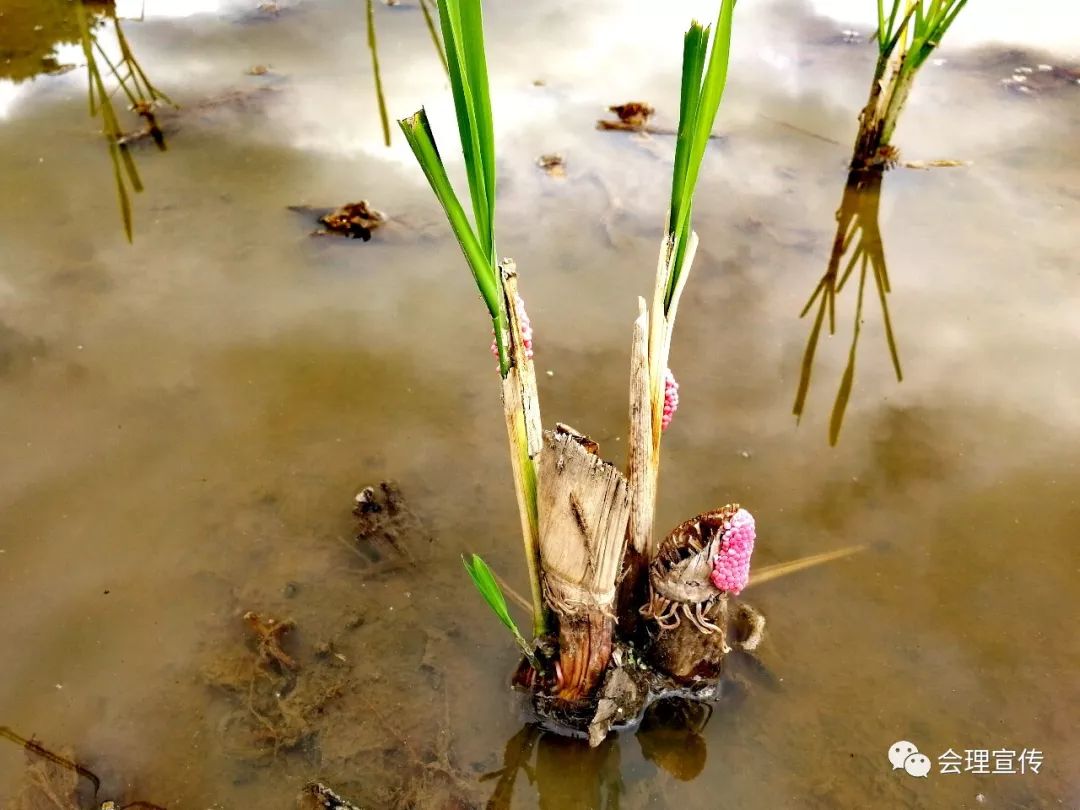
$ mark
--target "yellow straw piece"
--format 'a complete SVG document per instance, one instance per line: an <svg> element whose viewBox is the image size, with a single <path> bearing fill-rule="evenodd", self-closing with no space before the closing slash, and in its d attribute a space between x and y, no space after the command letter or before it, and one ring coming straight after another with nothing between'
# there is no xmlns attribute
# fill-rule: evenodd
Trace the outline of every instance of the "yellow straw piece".
<svg viewBox="0 0 1080 810"><path fill-rule="evenodd" d="M822 564L846 557L866 549L867 545L854 545L832 551L824 552L795 560L771 565L760 569L752 575L746 587L757 585Z"/></svg>

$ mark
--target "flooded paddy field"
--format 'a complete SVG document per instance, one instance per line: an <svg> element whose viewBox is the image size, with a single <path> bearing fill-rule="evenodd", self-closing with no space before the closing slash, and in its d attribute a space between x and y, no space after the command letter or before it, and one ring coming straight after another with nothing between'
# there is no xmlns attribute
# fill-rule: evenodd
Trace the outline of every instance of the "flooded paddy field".
<svg viewBox="0 0 1080 810"><path fill-rule="evenodd" d="M531 728L507 682L518 655L469 584L459 556L478 551L519 590L527 590L488 330L454 238L399 133L383 147L360 2L146 4L117 10L138 65L178 106L157 116L168 150L143 137L130 145L144 191L131 194L132 243L126 238L101 120L88 117L86 64L69 8L39 0L9 0L0 21L0 154L4 154L0 230L0 724L86 766L102 779L99 797L179 809L293 807L304 784L318 779L360 807L624 808L1073 807L1080 805L1080 636L1080 265L1079 40L1052 28L981 31L976 3L918 80L896 135L903 161L957 160L962 166L888 171L881 190L879 227L893 287L887 302L904 381L896 382L876 294L865 305L855 381L836 447L827 431L855 325L852 292L838 300L837 335L821 338L803 418L791 415L813 317L798 318L828 262L855 129L875 60L869 21L800 2L739 3L729 83L693 209L702 241L671 352L683 403L665 441L659 526L734 500L758 516L757 566L863 543L860 555L748 589L745 597L770 618L765 643L711 715L689 725L658 717L593 749ZM544 416L586 430L618 464L625 455L630 325L651 285L670 183L674 137L597 130L608 106L636 98L653 104L657 129L676 126L681 34L692 15L714 16L710 5L546 1L485 4L499 162L499 252L515 257L532 321ZM426 104L441 144L454 142L449 88L416 3L377 7L383 82L392 119ZM42 799L40 760L5 742L0 750L0 796L13 808L75 807ZM939 774L938 756L973 749L1041 752L1037 774ZM368 241L316 235L316 211L363 199L388 217ZM912 740L936 765L927 780L892 771L885 753L896 740ZM352 514L355 494L388 480L394 506L376 526ZM563 173L552 177L536 160L557 153ZM146 123L117 104L125 129Z"/></svg>

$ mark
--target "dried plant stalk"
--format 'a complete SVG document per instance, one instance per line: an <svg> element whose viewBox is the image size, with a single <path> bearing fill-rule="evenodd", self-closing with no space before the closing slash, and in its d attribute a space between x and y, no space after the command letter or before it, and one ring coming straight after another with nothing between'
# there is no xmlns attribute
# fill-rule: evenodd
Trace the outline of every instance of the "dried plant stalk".
<svg viewBox="0 0 1080 810"><path fill-rule="evenodd" d="M631 356L630 401L630 431L628 453L628 476L632 497L628 533L629 544L640 557L648 558L653 530L654 510L648 507L656 501L655 487L656 481L651 465L653 412L652 406L648 349L649 318L644 298L639 297L639 314L634 323Z"/></svg>
<svg viewBox="0 0 1080 810"><path fill-rule="evenodd" d="M571 701L583 699L592 692L610 661L617 579L625 550L630 501L626 479L616 468L596 455L596 444L569 428L559 425L555 431L546 431L540 460L538 501L540 550L545 599L559 620L559 661L562 674L558 697Z"/></svg>
<svg viewBox="0 0 1080 810"><path fill-rule="evenodd" d="M508 346L511 363L508 373L502 380L502 399L510 446L511 463L521 522L533 604L533 631L536 636L544 635L548 628L540 582L540 550L536 495L537 487L536 461L543 446L542 427L534 365L525 348L521 332L522 315L518 307L517 269L514 260L504 259L500 265L509 330Z"/></svg>

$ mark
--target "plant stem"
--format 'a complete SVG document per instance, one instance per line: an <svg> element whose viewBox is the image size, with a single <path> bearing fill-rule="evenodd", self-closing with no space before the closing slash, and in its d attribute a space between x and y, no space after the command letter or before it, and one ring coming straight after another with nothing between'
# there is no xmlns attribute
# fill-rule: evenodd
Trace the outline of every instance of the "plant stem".
<svg viewBox="0 0 1080 810"><path fill-rule="evenodd" d="M443 45L438 33L431 11L428 4L430 0L420 0L419 4L435 49L446 74L449 76L449 68Z"/></svg>
<svg viewBox="0 0 1080 810"><path fill-rule="evenodd" d="M542 448L542 426L533 360L527 356L521 334L522 313L518 309L517 267L512 260L504 259L500 266L501 286L508 324L508 344L509 366L502 378L502 395L509 445L532 601L533 631L536 637L546 635L550 630L549 613L544 602L540 576L541 567L539 533L537 459Z"/></svg>
<svg viewBox="0 0 1080 810"><path fill-rule="evenodd" d="M377 40L374 13L374 0L366 0L367 40L371 55L375 87L385 146L391 146L391 139L389 122L382 82L378 55Z"/></svg>

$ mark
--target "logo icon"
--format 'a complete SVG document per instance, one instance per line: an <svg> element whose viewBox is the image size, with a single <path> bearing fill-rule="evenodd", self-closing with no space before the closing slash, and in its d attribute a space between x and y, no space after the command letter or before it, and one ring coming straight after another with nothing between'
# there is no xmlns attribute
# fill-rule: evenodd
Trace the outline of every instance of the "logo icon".
<svg viewBox="0 0 1080 810"><path fill-rule="evenodd" d="M888 758L894 770L903 769L909 776L926 778L931 769L931 761L929 757L919 753L917 748L912 742L900 740L891 745L888 752Z"/></svg>

